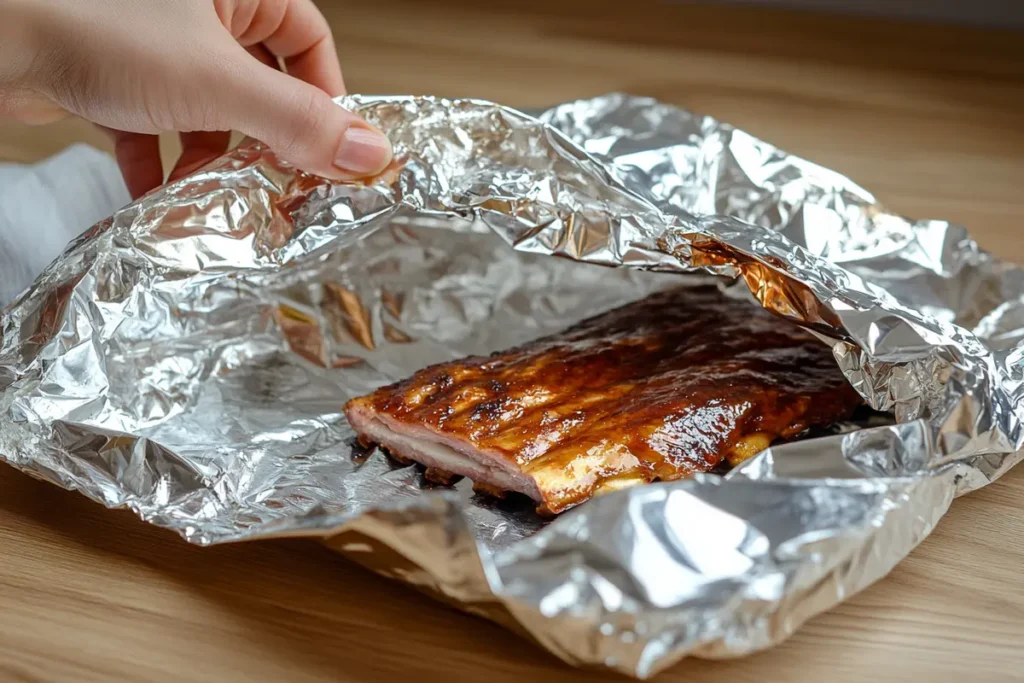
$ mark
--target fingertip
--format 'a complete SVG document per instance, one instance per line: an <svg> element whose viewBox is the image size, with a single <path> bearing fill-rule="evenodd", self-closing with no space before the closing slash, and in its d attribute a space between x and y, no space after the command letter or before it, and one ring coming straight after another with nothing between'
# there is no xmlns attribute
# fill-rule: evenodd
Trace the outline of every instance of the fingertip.
<svg viewBox="0 0 1024 683"><path fill-rule="evenodd" d="M367 125L352 124L344 132L334 158L334 166L343 173L355 177L372 176L384 170L393 159L393 149L389 140L381 131Z"/></svg>
<svg viewBox="0 0 1024 683"><path fill-rule="evenodd" d="M283 159L304 171L333 179L371 174L384 168L391 159L391 147L387 140L359 116L342 108L320 89L291 76L250 60L250 77L233 81L238 90L224 100L231 103L231 114L225 125L261 141ZM345 136L351 128L367 132Z"/></svg>

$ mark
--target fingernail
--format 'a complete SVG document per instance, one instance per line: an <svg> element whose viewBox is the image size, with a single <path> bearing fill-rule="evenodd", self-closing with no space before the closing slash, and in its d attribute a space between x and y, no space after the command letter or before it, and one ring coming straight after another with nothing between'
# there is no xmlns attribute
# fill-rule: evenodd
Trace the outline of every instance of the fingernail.
<svg viewBox="0 0 1024 683"><path fill-rule="evenodd" d="M385 168L392 158L392 147L387 138L381 133L373 129L356 126L351 126L345 132L334 159L335 165L348 173L367 175L377 173Z"/></svg>

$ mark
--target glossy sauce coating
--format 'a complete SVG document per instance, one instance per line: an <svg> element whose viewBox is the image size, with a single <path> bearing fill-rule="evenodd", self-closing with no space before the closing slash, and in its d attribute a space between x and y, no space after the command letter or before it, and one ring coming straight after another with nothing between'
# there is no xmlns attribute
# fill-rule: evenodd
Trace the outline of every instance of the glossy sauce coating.
<svg viewBox="0 0 1024 683"><path fill-rule="evenodd" d="M504 459L536 483L541 511L555 514L606 490L658 480L673 480L747 458L777 439L792 437L812 426L824 425L849 416L862 401L840 372L828 347L804 331L748 302L729 298L714 287L685 287L662 292L586 321L556 335L486 357L472 357L427 368L409 378L351 402L345 409L361 408L388 417L390 422L459 441L466 450Z"/></svg>

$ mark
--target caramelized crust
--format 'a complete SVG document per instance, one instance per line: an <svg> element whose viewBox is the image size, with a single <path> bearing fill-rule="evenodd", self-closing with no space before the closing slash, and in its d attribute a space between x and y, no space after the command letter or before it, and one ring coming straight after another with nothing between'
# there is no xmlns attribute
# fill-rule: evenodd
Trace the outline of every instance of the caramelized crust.
<svg viewBox="0 0 1024 683"><path fill-rule="evenodd" d="M828 348L806 332L748 302L728 298L713 287L668 290L591 319L558 334L487 357L472 357L427 368L400 382L349 402L344 410L362 440L378 443L399 457L423 462L434 479L444 479L440 472L471 477L481 490L515 490L535 498L541 512L558 513L603 492L657 480L672 480L711 470L723 462L735 465L774 442L849 416L862 401L840 372Z"/></svg>

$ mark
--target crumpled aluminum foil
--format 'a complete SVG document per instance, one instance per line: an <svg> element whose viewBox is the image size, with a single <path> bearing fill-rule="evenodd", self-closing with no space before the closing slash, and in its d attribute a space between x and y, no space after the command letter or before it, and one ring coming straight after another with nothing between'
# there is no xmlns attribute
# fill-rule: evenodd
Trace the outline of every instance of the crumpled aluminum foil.
<svg viewBox="0 0 1024 683"><path fill-rule="evenodd" d="M556 107L537 118L486 102L400 97L350 97L340 101L385 130L396 145L396 163L373 182L334 184L296 172L252 141L192 176L148 195L82 235L3 315L0 344L0 457L18 468L206 544L287 535L316 536L359 562L524 633L568 662L647 677L685 656L738 656L780 642L804 621L881 577L927 535L955 497L990 482L1018 461L1022 440L1024 281L1021 270L983 253L960 226L888 215L868 192L840 175L799 159L713 119L641 98L613 95ZM737 278L729 289L817 332L872 407L897 419L769 449L723 478L710 475L607 494L546 524L525 504L475 497L466 481L449 490L424 483L418 470L356 449L340 406L347 400L432 363L512 346L688 278L702 282L713 276Z"/></svg>

